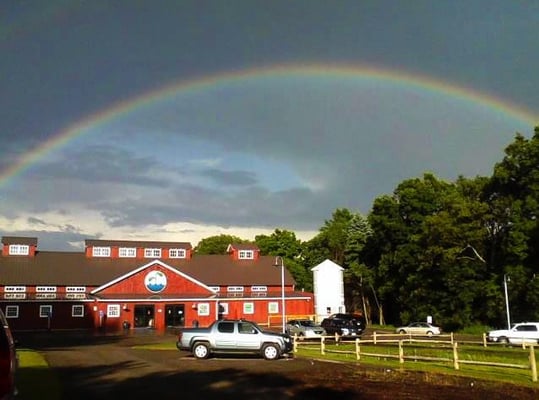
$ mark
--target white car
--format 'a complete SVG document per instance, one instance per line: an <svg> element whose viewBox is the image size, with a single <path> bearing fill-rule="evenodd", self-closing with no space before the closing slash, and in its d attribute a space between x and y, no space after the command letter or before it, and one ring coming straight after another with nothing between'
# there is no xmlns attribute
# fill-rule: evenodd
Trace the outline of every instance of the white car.
<svg viewBox="0 0 539 400"><path fill-rule="evenodd" d="M438 335L441 333L441 329L438 327L426 322L415 322L405 326L397 327L395 332L401 334L418 335L422 335L427 336Z"/></svg>
<svg viewBox="0 0 539 400"><path fill-rule="evenodd" d="M301 338L318 338L326 335L326 331L323 327L311 320L306 319L289 320L286 325L286 332L292 336L297 335Z"/></svg>
<svg viewBox="0 0 539 400"><path fill-rule="evenodd" d="M495 330L488 332L487 340L491 342L521 344L524 342L529 343L539 343L539 322L526 322L522 323L518 323L513 325L511 329L499 330Z"/></svg>

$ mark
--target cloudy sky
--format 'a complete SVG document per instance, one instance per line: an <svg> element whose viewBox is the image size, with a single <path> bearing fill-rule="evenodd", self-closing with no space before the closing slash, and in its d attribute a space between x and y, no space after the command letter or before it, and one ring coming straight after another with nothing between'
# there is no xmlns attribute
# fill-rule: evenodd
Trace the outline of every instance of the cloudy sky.
<svg viewBox="0 0 539 400"><path fill-rule="evenodd" d="M41 249L79 250L85 238L188 241L195 245L203 237L230 233L246 239L278 229L293 230L300 239L308 240L339 206L367 214L375 197L392 192L398 183L429 171L444 179L489 174L517 131L529 137L539 122L539 1L492 0L416 1L383 0L325 1L310 0L282 1L161 1L4 0L0 6L0 234L38 236Z"/></svg>

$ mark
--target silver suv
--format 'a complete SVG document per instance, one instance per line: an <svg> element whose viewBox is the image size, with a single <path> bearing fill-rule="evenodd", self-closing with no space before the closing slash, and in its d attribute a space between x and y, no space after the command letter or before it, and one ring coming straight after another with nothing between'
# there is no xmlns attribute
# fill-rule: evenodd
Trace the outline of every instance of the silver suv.
<svg viewBox="0 0 539 400"><path fill-rule="evenodd" d="M518 344L527 343L539 343L539 322L523 322L514 324L510 330L495 330L488 332L487 340L492 342Z"/></svg>

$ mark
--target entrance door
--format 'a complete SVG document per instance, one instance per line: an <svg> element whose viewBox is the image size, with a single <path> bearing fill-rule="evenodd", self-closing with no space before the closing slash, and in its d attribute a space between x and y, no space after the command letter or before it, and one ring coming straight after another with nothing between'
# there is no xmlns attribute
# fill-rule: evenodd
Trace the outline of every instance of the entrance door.
<svg viewBox="0 0 539 400"><path fill-rule="evenodd" d="M184 304L176 304L172 305L165 305L165 323L167 327L183 327L185 324L185 309Z"/></svg>
<svg viewBox="0 0 539 400"><path fill-rule="evenodd" d="M148 328L152 328L155 326L155 322L154 305L135 305L134 312L134 327L137 328L145 327Z"/></svg>

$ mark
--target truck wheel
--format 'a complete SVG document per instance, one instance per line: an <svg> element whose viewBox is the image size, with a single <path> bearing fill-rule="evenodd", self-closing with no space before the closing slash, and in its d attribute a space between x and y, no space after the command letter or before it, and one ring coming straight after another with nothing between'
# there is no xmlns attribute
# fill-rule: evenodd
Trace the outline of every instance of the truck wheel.
<svg viewBox="0 0 539 400"><path fill-rule="evenodd" d="M265 344L262 349L262 353L263 357L267 360L275 360L279 358L280 354L278 347L274 344Z"/></svg>
<svg viewBox="0 0 539 400"><path fill-rule="evenodd" d="M196 343L195 343L192 349L192 352L195 358L200 359L206 359L210 356L210 351L209 347L207 343L200 342Z"/></svg>

